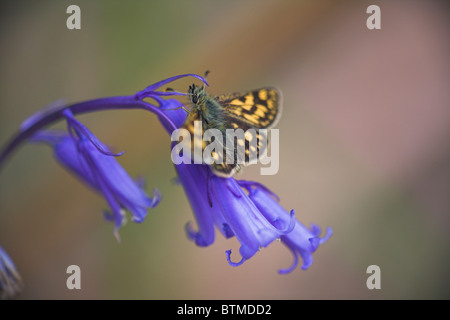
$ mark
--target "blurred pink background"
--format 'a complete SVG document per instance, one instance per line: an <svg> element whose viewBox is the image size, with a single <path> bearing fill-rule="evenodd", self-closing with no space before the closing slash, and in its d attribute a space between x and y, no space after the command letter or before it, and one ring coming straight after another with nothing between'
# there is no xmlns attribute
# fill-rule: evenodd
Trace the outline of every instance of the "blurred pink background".
<svg viewBox="0 0 450 320"><path fill-rule="evenodd" d="M0 69L0 145L4 145L28 116L61 97L72 102L107 96L131 94L160 79L183 73L203 74L209 68L209 92L216 94L277 85L284 93L284 113L280 122L280 170L276 176L259 176L259 168L247 168L240 178L259 181L278 194L285 209L296 209L297 220L332 227L335 235L314 254L314 263L308 271L298 269L288 275L279 275L276 270L290 266L293 256L277 241L238 268L228 266L224 250L240 248L236 239L226 240L218 233L214 245L201 249L185 237L184 224L194 218L182 188L172 183L176 173L170 160L169 137L152 114L136 111L114 111L83 115L79 117L102 141L126 152L119 160L132 175L145 175L149 192L156 185L164 196L158 208L150 211L144 224L129 223L119 231L123 242L118 244L113 235L113 225L103 220L101 213L107 203L56 164L47 146L24 145L0 171L0 243L13 258L26 284L21 299L448 299L450 257L448 229L450 225L450 81L449 6L443 1L245 1L94 1L76 1L81 8L82 30L70 31L66 27L68 1L26 1L2 3ZM81 266L81 291L66 289L66 268L73 263ZM373 263L381 267L381 290L366 289L366 268ZM373 3L381 7L381 30L366 29L367 7ZM184 92L192 80L180 80L170 86Z"/></svg>

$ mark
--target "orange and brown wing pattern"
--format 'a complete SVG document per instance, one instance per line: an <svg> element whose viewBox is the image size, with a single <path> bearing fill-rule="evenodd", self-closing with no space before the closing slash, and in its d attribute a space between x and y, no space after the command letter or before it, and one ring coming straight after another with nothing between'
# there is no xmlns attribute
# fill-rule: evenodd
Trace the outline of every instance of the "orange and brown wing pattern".
<svg viewBox="0 0 450 320"><path fill-rule="evenodd" d="M214 151L204 157L215 160L211 165L212 171L218 176L229 177L241 170L242 166L250 164L257 158L265 155L269 145L267 137L267 130L276 124L281 114L281 92L272 86L244 92L220 95L214 98L205 93L204 89L194 90L199 88L194 86L191 91L195 98L192 101L196 107L190 110L184 126L191 134L192 157L195 149L205 151L211 142L205 141L200 137L195 137L195 121L200 121L202 125L202 137L206 128L213 129L218 129L223 135L218 153ZM242 129L242 135L230 139L226 133L227 129ZM228 162L229 154L234 161Z"/></svg>
<svg viewBox="0 0 450 320"><path fill-rule="evenodd" d="M231 124L231 128L236 128L237 124L233 125L232 119L236 118L245 123L250 127L254 127L259 129L273 127L281 116L281 93L277 88L271 87L268 87L240 93L226 94L215 97L216 100L223 106L225 114L230 118Z"/></svg>

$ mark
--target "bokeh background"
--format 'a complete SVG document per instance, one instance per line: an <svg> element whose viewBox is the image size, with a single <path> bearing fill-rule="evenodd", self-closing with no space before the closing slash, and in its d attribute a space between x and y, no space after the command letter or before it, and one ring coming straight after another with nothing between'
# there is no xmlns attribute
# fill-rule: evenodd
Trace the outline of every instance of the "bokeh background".
<svg viewBox="0 0 450 320"><path fill-rule="evenodd" d="M449 299L450 239L450 81L449 6L443 1L250 1L97 1L2 1L0 8L0 145L4 145L28 116L60 98L73 102L108 96L131 94L159 80L182 73L202 74L209 68L210 91L213 95L271 85L281 88L284 94L284 113L280 123L280 170L276 176L259 176L259 168L247 168L241 178L260 181L277 193L286 209L296 208L296 217L305 224L316 223L334 228L334 236L314 254L315 262L307 272L299 268L289 275L278 275L277 270L291 265L292 256L282 243L275 242L238 268L228 266L224 251L240 247L236 239L226 240L218 233L214 245L201 249L185 237L184 224L194 218L181 186L174 184L175 171L170 160L169 137L152 114L141 111L111 111L84 115L79 117L102 141L126 152L119 160L133 176L142 175L147 179L149 191L156 185L163 193L163 202L149 213L143 225L130 222L120 230L122 241L119 245L113 235L113 224L104 221L101 212L107 206L103 199L57 165L47 145L25 145L8 160L0 173L0 243L12 256L26 284L21 299ZM81 7L81 30L66 29L66 7L72 3ZM66 267L73 264L81 266L81 290L66 289ZM373 263L381 267L381 290L366 289L366 268ZM381 30L366 29L367 7L373 3L381 7ZM193 80L180 80L170 86L183 92Z"/></svg>

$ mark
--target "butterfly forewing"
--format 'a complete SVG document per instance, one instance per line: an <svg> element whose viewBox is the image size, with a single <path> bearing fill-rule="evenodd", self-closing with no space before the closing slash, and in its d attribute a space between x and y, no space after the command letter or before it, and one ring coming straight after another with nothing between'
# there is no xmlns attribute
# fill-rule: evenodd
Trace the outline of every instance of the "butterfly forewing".
<svg viewBox="0 0 450 320"><path fill-rule="evenodd" d="M259 128L268 128L274 126L278 120L281 114L281 92L276 88L272 87L268 87L251 91L221 95L214 98L224 107L225 114L232 118L236 118L252 127Z"/></svg>

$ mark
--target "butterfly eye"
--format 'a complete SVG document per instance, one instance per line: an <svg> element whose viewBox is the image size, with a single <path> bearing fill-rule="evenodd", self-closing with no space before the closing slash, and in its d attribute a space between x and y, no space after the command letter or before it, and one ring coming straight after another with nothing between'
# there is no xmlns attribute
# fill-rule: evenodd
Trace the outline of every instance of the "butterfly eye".
<svg viewBox="0 0 450 320"><path fill-rule="evenodd" d="M192 98L192 101L195 105L198 101L198 99L197 95L193 94L191 100Z"/></svg>

